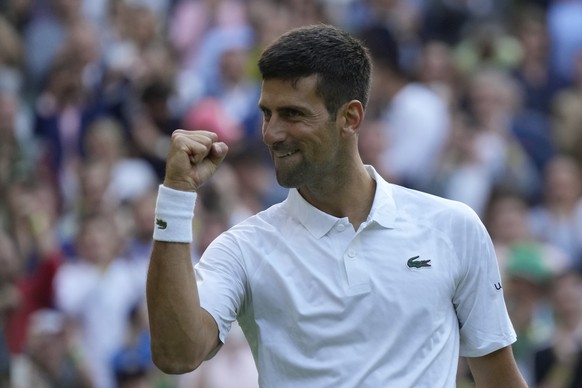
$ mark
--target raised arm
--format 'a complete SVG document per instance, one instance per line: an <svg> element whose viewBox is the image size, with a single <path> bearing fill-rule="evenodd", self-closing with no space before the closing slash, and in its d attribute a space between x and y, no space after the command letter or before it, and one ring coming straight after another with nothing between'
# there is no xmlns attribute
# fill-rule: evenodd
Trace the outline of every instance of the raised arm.
<svg viewBox="0 0 582 388"><path fill-rule="evenodd" d="M217 324L209 313L200 307L197 288L192 263L190 242L177 242L170 236L169 241L158 241L166 239L156 237L153 246L147 280L146 294L151 335L151 344L154 364L166 373L177 374L189 372L196 368L219 344ZM195 192L215 171L226 155L228 148L224 143L218 142L216 134L204 131L190 131L178 130L173 133L166 165L166 174L163 185L168 188L179 191L178 196L187 192ZM156 220L157 226L169 230L174 225L167 225L167 220ZM173 204L165 202L165 209ZM192 198L185 193L185 198ZM159 196L158 207L161 201Z"/></svg>

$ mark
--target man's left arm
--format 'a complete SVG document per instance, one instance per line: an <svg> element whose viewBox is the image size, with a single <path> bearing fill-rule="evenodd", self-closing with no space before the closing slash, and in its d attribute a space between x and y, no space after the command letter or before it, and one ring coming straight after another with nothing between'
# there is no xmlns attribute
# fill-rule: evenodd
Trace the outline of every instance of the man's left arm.
<svg viewBox="0 0 582 388"><path fill-rule="evenodd" d="M518 368L514 358L511 346L507 346L486 355L478 357L466 357L477 388L496 388L500 387L523 388L528 387Z"/></svg>

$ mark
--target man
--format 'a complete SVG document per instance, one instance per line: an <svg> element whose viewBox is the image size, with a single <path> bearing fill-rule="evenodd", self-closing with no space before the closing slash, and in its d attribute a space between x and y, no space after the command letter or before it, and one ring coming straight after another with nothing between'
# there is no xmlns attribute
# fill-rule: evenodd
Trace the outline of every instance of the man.
<svg viewBox="0 0 582 388"><path fill-rule="evenodd" d="M254 353L261 387L454 387L458 355L467 356L478 387L526 387L514 363L510 345L516 338L505 309L498 270L491 243L479 219L467 206L386 183L371 166L363 165L357 150L358 129L364 118L370 82L371 63L365 48L349 35L331 26L320 25L296 29L282 36L263 52L258 64L264 80L259 105L264 115L263 138L271 154L279 184L290 189L288 199L254 216L219 236L206 250L194 272L190 259L191 222L196 190L209 178L227 154L227 147L211 132L174 131L165 179L158 196L154 242L148 278L147 291L154 362L166 373L182 373L192 370L219 350L235 318L240 324Z"/></svg>

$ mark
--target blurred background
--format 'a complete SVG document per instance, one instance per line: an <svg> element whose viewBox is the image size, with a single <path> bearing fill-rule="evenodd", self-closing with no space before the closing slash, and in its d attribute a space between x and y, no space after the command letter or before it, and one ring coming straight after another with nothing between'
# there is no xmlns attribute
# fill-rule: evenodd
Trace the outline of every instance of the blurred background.
<svg viewBox="0 0 582 388"><path fill-rule="evenodd" d="M4 0L0 2L0 329L0 387L175 387L236 388L257 387L256 371L244 337L236 326L218 356L194 372L183 376L166 376L152 365L144 298L157 186L161 183L170 133L176 128L213 130L230 146L229 157L210 182L201 189L194 226L193 255L195 262L213 238L234 224L286 197L286 191L278 187L260 133L262 117L257 107L261 81L255 63L262 49L280 34L293 27L321 22L337 25L365 41L374 61L374 80L367 115L360 136L361 156L391 182L468 203L484 221L497 251L507 304L519 340L513 347L519 366L531 387L582 388L582 0ZM463 358L459 362L458 387L473 386Z"/></svg>

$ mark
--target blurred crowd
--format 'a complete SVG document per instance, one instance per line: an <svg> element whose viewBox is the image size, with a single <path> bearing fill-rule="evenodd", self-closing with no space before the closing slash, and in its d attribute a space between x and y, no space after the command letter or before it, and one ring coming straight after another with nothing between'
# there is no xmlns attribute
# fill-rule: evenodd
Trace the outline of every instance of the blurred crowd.
<svg viewBox="0 0 582 388"><path fill-rule="evenodd" d="M392 182L467 203L481 216L497 250L508 308L519 338L513 349L522 372L532 387L561 388L582 387L582 0L7 0L0 2L0 329L0 387L165 387L244 388L257 386L256 369L241 331L236 326L218 356L193 373L182 376L166 376L152 365L144 295L157 189L162 180L170 133L176 128L213 130L231 147L227 160L199 195L194 223L193 255L195 262L214 237L234 224L286 197L286 191L278 187L261 136L261 115L257 105L261 82L255 64L263 47L291 27L323 22L336 25L358 36L369 46L374 65L371 96L360 138L361 156ZM459 387L472 384L464 360L460 360Z"/></svg>

